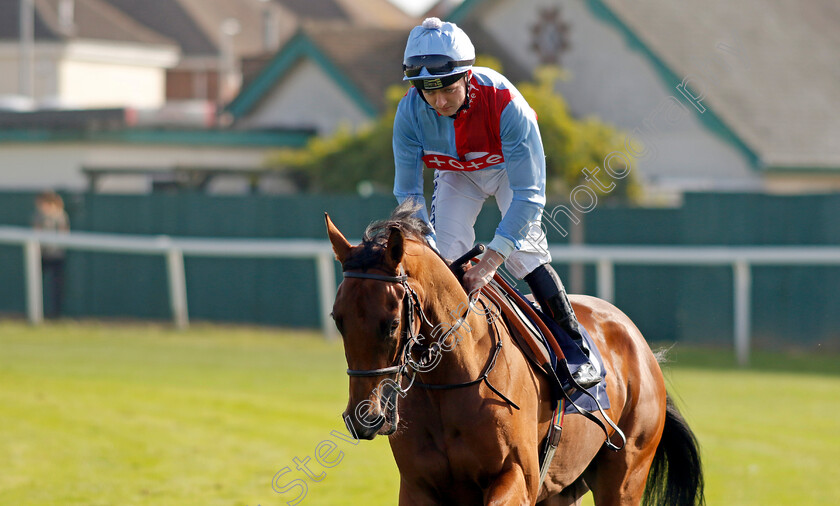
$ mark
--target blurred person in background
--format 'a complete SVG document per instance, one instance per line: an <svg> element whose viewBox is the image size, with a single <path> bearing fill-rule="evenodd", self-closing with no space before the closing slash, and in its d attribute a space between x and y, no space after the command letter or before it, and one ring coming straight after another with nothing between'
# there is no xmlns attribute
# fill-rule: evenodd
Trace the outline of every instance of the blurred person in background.
<svg viewBox="0 0 840 506"><path fill-rule="evenodd" d="M63 296L64 276L65 252L62 248L45 244L41 249L42 273L48 289L44 291L50 304L46 308L48 317L60 317ZM45 191L37 196L35 202L36 210L32 220L32 225L35 230L47 232L62 233L69 233L69 217L64 208L64 203L61 197L53 191Z"/></svg>

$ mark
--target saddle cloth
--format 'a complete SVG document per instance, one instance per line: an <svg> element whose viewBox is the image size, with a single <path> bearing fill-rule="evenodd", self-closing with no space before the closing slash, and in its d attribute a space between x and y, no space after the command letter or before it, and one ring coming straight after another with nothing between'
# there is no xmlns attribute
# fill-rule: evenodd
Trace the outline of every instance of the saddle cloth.
<svg viewBox="0 0 840 506"><path fill-rule="evenodd" d="M489 283L482 291L499 309L508 326L515 341L529 359L537 371L548 376L548 372L542 369L547 365L553 368L557 376L563 384L564 389L568 392L568 374L560 365L560 361L547 339L556 339L568 364L569 370L573 373L587 360L584 354L560 326L517 290L506 283L497 279L497 283ZM601 382L589 389L589 394L597 399L605 410L609 407L609 400L606 392L604 380L606 373L600 353L591 336L581 324L582 334L601 373ZM593 398L581 391L573 391L570 397L573 403L583 409L596 412L598 408ZM527 304L539 319L540 323L535 322L529 313L519 308L522 303ZM570 403L566 403L565 413L574 413L578 410ZM553 393L555 402L560 400L562 393L555 388ZM546 327L555 336L545 336L540 327ZM519 299L518 305L514 297Z"/></svg>

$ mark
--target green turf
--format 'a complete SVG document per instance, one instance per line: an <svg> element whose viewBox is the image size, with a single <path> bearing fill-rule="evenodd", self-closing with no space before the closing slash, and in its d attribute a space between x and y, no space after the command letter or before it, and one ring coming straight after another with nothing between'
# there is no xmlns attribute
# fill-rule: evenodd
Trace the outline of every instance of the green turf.
<svg viewBox="0 0 840 506"><path fill-rule="evenodd" d="M329 438L338 446L328 458L331 463L343 452L342 459L320 482L310 481L305 504L390 504L395 496L397 474L385 439L353 445L329 434L334 430L346 433L340 415L346 402L346 380L340 343L326 344L314 334L289 334L276 331L209 327L178 333L156 327L77 325L50 325L38 329L0 322L0 504L159 505L276 505L295 498L298 488L281 495L272 490L272 477L286 466L293 471L278 478L278 487L304 476L292 460L311 458L309 466L315 474L324 471L314 460L315 446Z"/></svg>
<svg viewBox="0 0 840 506"><path fill-rule="evenodd" d="M840 377L837 366L839 357L833 356L834 373L810 374L803 372L776 372L786 366L752 370L682 367L677 363L665 368L668 386L699 439L706 473L708 505L840 505L840 468L838 452L840 448ZM771 355L764 354L761 359L766 366L772 363ZM813 357L813 362L822 364L827 357Z"/></svg>
<svg viewBox="0 0 840 506"><path fill-rule="evenodd" d="M181 333L157 326L60 323L33 328L19 322L0 322L0 505L281 505L296 497L299 487L280 494L271 489L273 476L286 467L292 469L275 482L280 487L300 478L309 488L302 505L395 505L398 476L385 438L353 445L330 432L346 433L340 415L346 402L345 366L340 343L326 343L314 334L234 327L200 326ZM729 352L673 349L674 362L665 367L670 389L700 439L707 475L709 505L761 505L838 504L840 500L840 466L835 463L840 445L840 370L837 356L809 355L794 357L794 366L786 366L776 354L756 354L753 369L744 372L734 367ZM341 461L327 469L316 462L316 446L336 448L325 460ZM307 479L292 459L309 459L308 468L322 480Z"/></svg>

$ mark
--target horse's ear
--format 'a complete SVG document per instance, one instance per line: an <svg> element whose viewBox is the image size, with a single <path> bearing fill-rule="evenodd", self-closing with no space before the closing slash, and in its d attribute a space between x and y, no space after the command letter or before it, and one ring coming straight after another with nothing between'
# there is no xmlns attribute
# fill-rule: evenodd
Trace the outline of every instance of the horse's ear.
<svg viewBox="0 0 840 506"><path fill-rule="evenodd" d="M402 260L404 253L404 244L405 242L403 233L399 227L391 227L386 250L386 263L395 270Z"/></svg>
<svg viewBox="0 0 840 506"><path fill-rule="evenodd" d="M352 247L345 237L334 224L327 213L325 211L325 218L328 235L334 252L338 261L343 263L348 252Z"/></svg>

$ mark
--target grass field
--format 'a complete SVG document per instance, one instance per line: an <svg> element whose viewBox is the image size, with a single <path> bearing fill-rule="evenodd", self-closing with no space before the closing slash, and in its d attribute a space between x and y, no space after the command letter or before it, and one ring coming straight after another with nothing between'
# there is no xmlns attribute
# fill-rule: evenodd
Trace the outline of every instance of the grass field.
<svg viewBox="0 0 840 506"><path fill-rule="evenodd" d="M315 334L238 327L200 326L183 333L152 325L52 324L36 328L9 321L0 323L0 505L283 505L301 492L300 482L308 486L303 505L395 505L398 476L385 438L355 445L339 437L346 432L340 417L346 401L345 365L340 343L326 343ZM756 354L751 370L737 370L730 352L675 348L665 369L670 389L700 441L706 470L709 505L840 505L840 356L819 354L791 356ZM295 464L303 461L315 479L309 478ZM317 453L333 468L320 466Z"/></svg>

